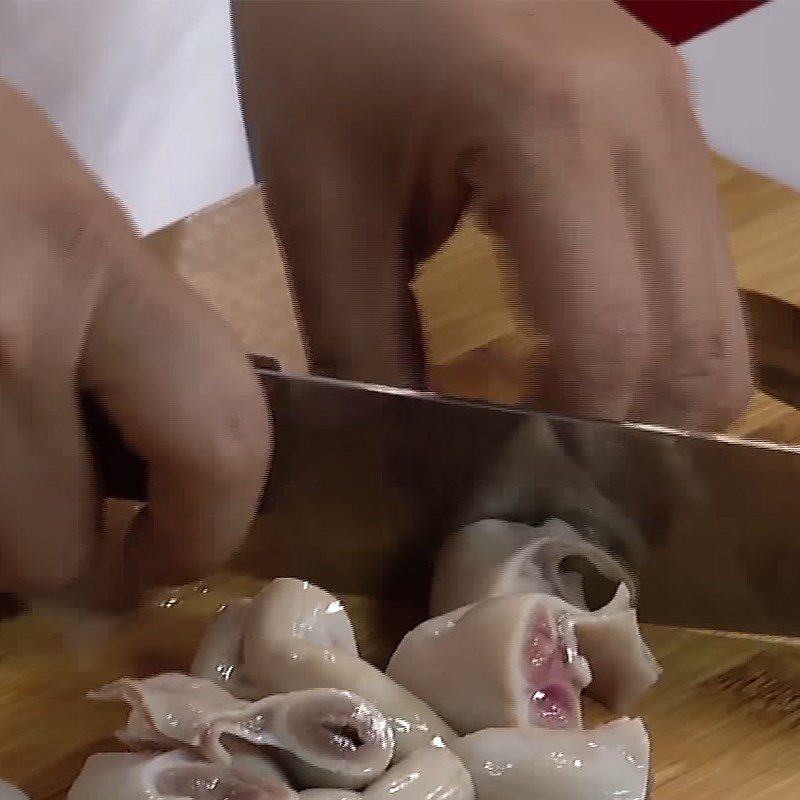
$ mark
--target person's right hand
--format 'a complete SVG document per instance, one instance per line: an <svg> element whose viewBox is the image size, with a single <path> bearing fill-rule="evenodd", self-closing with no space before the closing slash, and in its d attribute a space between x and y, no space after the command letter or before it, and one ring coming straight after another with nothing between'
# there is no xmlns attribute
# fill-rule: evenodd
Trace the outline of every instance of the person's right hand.
<svg viewBox="0 0 800 800"><path fill-rule="evenodd" d="M263 395L247 359L226 326L180 278L155 261L137 237L120 206L103 191L40 112L14 89L0 82L0 591L25 593L58 590L83 574L102 540L99 507L76 393L89 390L120 428L127 443L149 463L151 503L135 520L125 547L124 575L136 588L195 578L227 559L243 537L254 513L271 451L271 433Z"/></svg>

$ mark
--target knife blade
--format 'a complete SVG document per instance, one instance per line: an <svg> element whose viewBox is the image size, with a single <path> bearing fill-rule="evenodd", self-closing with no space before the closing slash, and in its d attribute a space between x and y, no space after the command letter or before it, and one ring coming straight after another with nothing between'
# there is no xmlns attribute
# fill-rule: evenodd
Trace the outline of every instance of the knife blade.
<svg viewBox="0 0 800 800"><path fill-rule="evenodd" d="M275 453L259 516L235 565L261 578L288 575L309 579L333 591L371 594L391 599L427 597L433 561L444 536L467 522L489 517L536 523L555 516L563 519L625 564L639 578L639 614L644 622L697 628L794 636L800 634L797 594L800 571L800 449L647 426L582 420L392 388L280 372L274 363L256 358L257 369L269 395L275 424ZM146 466L131 453L101 410L84 397L84 413L100 484L106 496L146 501Z"/></svg>
<svg viewBox="0 0 800 800"><path fill-rule="evenodd" d="M753 290L742 290L742 294L750 337L753 344L754 364L757 381L761 389L772 397L800 409L800 309L788 302Z"/></svg>

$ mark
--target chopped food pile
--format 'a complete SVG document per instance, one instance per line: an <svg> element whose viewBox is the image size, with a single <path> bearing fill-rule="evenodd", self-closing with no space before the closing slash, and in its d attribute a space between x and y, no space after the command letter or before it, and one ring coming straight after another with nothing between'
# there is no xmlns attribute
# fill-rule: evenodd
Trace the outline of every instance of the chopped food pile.
<svg viewBox="0 0 800 800"><path fill-rule="evenodd" d="M660 670L640 634L627 577L604 553L591 554L585 541L558 520L536 528L492 520L478 523L493 534L478 543L473 525L451 536L438 563L432 594L434 616L404 636L384 673L360 658L354 629L342 602L322 588L295 578L274 579L253 598L243 598L222 609L201 642L189 674L169 673L141 679L121 679L90 694L94 700L125 703L130 709L126 726L118 735L130 752L91 755L71 789L68 800L384 800L605 800L610 797L645 800L649 789L650 744L643 721L624 717L589 731L583 728L581 697L585 692L617 715L627 712L657 680ZM605 606L588 610L580 575L564 568L573 547L607 577L619 578L616 594Z"/></svg>

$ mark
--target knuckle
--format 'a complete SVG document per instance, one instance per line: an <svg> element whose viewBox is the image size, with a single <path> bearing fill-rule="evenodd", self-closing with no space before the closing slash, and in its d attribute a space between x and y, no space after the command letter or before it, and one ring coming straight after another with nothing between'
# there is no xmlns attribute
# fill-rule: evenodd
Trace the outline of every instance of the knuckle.
<svg viewBox="0 0 800 800"><path fill-rule="evenodd" d="M582 386L584 392L611 393L621 393L630 390L638 381L651 350L651 344L647 321L642 309L637 305L623 304L604 308L595 316L591 329L573 333L570 337L558 360L564 369L573 372L575 382Z"/></svg>
<svg viewBox="0 0 800 800"><path fill-rule="evenodd" d="M746 358L738 358L729 346L722 326L714 326L704 322L688 326L682 334L673 349L672 363L666 390L674 406L692 416L701 419L705 424L724 425L732 421L743 411L755 391L753 378Z"/></svg>
<svg viewBox="0 0 800 800"><path fill-rule="evenodd" d="M98 276L110 271L117 264L126 260L135 254L139 247L134 229L118 201L91 181L61 188L53 193L59 202L49 204L38 216L38 223L49 251L51 262L75 285L92 285Z"/></svg>
<svg viewBox="0 0 800 800"><path fill-rule="evenodd" d="M672 112L682 112L690 106L689 77L687 69L684 62L676 52L672 51L665 56L657 60L653 70L653 80L658 98L666 110Z"/></svg>
<svg viewBox="0 0 800 800"><path fill-rule="evenodd" d="M80 192L67 194L56 189L51 193L63 201L58 208L23 209L0 222L2 289L0 293L0 374L23 380L29 377L32 363L60 363L68 352L72 356L79 346L81 318L84 309L93 303L99 284L97 280L108 267L109 259L99 258L101 242L112 241L110 214L104 204L93 201Z"/></svg>
<svg viewBox="0 0 800 800"><path fill-rule="evenodd" d="M48 231L57 244L63 255L81 257L88 255L94 256L99 252L106 250L109 243L118 237L121 229L112 200L101 192L84 193L74 192L68 205L54 213L48 223Z"/></svg>
<svg viewBox="0 0 800 800"><path fill-rule="evenodd" d="M712 420L713 425L724 426L731 423L743 414L755 393L756 388L753 376L749 368L745 365L732 368L729 372L727 380L723 383L721 392L719 394Z"/></svg>
<svg viewBox="0 0 800 800"><path fill-rule="evenodd" d="M187 473L203 481L213 481L214 486L235 488L264 478L268 456L269 428L268 417L264 402L259 393L250 390L218 401L213 417L203 428L195 447L191 448L181 468Z"/></svg>
<svg viewBox="0 0 800 800"><path fill-rule="evenodd" d="M482 99L484 110L491 118L501 114L506 125L521 115L523 124L528 125L531 115L535 113L539 126L565 120L574 122L579 119L581 110L594 96L590 72L583 66L584 61L559 56L514 52L509 53L506 42L502 42L492 54L491 67L484 73L482 82L477 87L476 100Z"/></svg>
<svg viewBox="0 0 800 800"><path fill-rule="evenodd" d="M221 487L231 488L249 480L257 463L257 449L253 446L253 442L243 435L241 421L236 414L232 413L229 418L207 428L202 440L184 465L187 473Z"/></svg>
<svg viewBox="0 0 800 800"><path fill-rule="evenodd" d="M593 79L584 69L577 65L566 65L560 62L558 65L548 66L535 70L532 78L530 72L526 76L523 91L533 94L537 110L542 109L550 116L568 122L578 124L584 115L587 104L596 94L592 85Z"/></svg>

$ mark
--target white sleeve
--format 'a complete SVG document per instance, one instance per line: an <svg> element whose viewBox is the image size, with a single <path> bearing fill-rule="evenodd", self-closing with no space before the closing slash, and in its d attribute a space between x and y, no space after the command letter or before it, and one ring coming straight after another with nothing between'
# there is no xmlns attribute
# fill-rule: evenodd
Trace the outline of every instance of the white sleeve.
<svg viewBox="0 0 800 800"><path fill-rule="evenodd" d="M800 28L800 4L795 0L772 0L767 3L697 37L682 45L680 49L696 82L696 100L699 117L711 146L724 156L767 177L800 191L800 159L797 152L800 139L800 105L798 101L797 81L800 74L800 48L797 41Z"/></svg>
<svg viewBox="0 0 800 800"><path fill-rule="evenodd" d="M228 0L118 0L114 2L87 2L79 0L0 1L0 76L25 91L46 110L90 168L126 206L143 234L155 230L253 184L254 179L236 91Z"/></svg>

